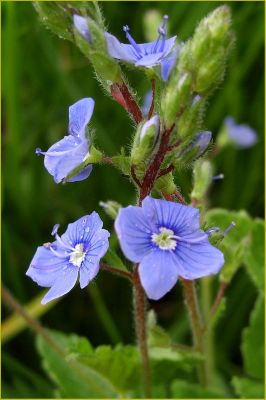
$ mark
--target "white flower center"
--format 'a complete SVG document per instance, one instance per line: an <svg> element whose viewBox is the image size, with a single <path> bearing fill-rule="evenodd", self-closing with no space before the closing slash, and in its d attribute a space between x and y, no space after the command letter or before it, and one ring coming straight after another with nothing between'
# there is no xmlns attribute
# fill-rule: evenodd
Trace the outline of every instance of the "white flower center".
<svg viewBox="0 0 266 400"><path fill-rule="evenodd" d="M70 258L69 260L71 263L79 268L84 260L87 252L83 251L83 244L81 243L79 244L77 244L74 249L70 254Z"/></svg>
<svg viewBox="0 0 266 400"><path fill-rule="evenodd" d="M171 229L165 228L166 227L162 227L159 229L160 233L156 233L152 234L152 242L156 244L160 249L165 250L173 250L175 249L177 244L175 238L176 240L176 237Z"/></svg>

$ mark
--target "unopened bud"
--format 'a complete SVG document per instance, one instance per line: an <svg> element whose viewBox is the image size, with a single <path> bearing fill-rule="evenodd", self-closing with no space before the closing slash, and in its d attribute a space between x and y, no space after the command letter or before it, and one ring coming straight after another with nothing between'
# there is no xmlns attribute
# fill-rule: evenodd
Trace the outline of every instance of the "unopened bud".
<svg viewBox="0 0 266 400"><path fill-rule="evenodd" d="M146 121L143 125L139 125L134 141L131 154L131 161L134 166L145 160L151 155L156 145L157 139L159 135L160 129L160 119L158 115L154 115L150 120Z"/></svg>
<svg viewBox="0 0 266 400"><path fill-rule="evenodd" d="M199 200L203 198L207 191L212 181L213 171L211 163L207 160L199 160L195 162L193 172L193 179L194 185L193 189L191 193L191 198L193 199L197 199Z"/></svg>
<svg viewBox="0 0 266 400"><path fill-rule="evenodd" d="M178 159L184 163L189 163L196 160L197 159L204 154L210 143L212 137L212 133L209 131L202 131L197 134L192 142L183 149L180 152L177 157L177 161Z"/></svg>
<svg viewBox="0 0 266 400"><path fill-rule="evenodd" d="M103 208L107 215L113 219L116 219L117 216L120 208L122 207L118 202L111 200L109 200L105 202L101 201L100 200L99 205Z"/></svg>

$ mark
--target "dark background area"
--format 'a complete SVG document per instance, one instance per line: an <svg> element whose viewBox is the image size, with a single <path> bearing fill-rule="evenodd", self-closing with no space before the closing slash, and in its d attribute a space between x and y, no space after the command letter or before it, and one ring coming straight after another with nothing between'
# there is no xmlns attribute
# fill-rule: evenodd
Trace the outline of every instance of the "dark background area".
<svg viewBox="0 0 266 400"><path fill-rule="evenodd" d="M112 230L112 223L99 206L99 201L113 199L124 205L134 202L135 193L129 182L110 166L96 166L88 180L58 186L44 168L42 158L35 155L35 147L46 149L67 133L68 107L79 99L85 97L93 97L96 103L91 125L95 130L96 142L109 155L115 154L121 146L129 146L133 132L132 123L121 107L105 95L94 78L92 68L73 43L61 40L42 25L31 3L27 2L7 2L2 5L2 76L3 98L2 111L3 177L3 235L2 278L4 283L18 300L24 305L40 293L40 288L24 275L38 245L49 240L52 227L56 223L62 224L62 232L68 223L94 210L100 213L107 229ZM228 147L215 159L216 173L224 173L225 179L214 184L210 196L210 206L238 210L244 208L253 216L263 217L264 203L264 4L260 2L228 2L232 10L236 44L230 59L225 80L210 99L203 127L212 131L215 137L225 117L231 115L240 123L247 123L258 132L259 139L257 145L250 149L240 150ZM125 282L102 271L89 289L81 290L77 287L59 301L41 320L44 325L51 328L86 336L95 345L121 340L125 343L133 343L134 337L130 286ZM102 7L109 31L123 41L122 25L128 24L137 42L145 41L143 30L143 17L148 9L156 9L169 16L169 35L177 34L182 41L191 36L199 20L223 2L103 2ZM220 328L225 322L231 329L217 329L218 366L228 378L233 371L241 371L242 363L239 349L240 335L243 328L247 323L255 298L255 288L242 268L234 279L228 291L228 310L221 323ZM25 397L30 396L27 387L23 386L23 370L35 371L41 380L43 374L33 340L33 335L28 329L5 344L2 351L4 383L14 388L14 396ZM162 301L150 303L158 315L159 321L180 342L189 343L188 323L185 313L179 284ZM149 88L143 73L130 71L128 75L131 83L141 98ZM176 178L184 194L188 195L191 188L190 172ZM102 301L109 311L112 320L107 322L98 306ZM47 393L40 391L39 395L44 397L50 394L47 386ZM3 319L10 314L3 306Z"/></svg>

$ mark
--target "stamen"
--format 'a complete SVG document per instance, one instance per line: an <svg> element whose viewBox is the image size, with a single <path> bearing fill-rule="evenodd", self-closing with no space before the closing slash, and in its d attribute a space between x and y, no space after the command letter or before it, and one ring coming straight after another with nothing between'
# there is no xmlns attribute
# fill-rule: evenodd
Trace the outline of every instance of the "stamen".
<svg viewBox="0 0 266 400"><path fill-rule="evenodd" d="M233 228L236 226L236 223L232 221L232 223L227 227L223 233L223 236L226 236L231 230Z"/></svg>
<svg viewBox="0 0 266 400"><path fill-rule="evenodd" d="M215 180L220 180L224 179L224 174L222 173L220 174L212 177L213 182Z"/></svg>
<svg viewBox="0 0 266 400"><path fill-rule="evenodd" d="M64 256L63 254L58 252L54 249L53 248L51 244L48 248L50 249L50 250L56 257L65 259L65 257L66 259L68 255L66 251Z"/></svg>
<svg viewBox="0 0 266 400"><path fill-rule="evenodd" d="M162 52L164 48L166 39L166 29L165 29L168 18L168 15L166 15L163 17L163 21L162 24L158 29L158 33L159 35L156 42L154 47L152 51L152 53L156 53L157 51ZM160 39L161 41L161 45L159 49L158 51L157 49L160 42ZM162 38L162 41L161 39Z"/></svg>
<svg viewBox="0 0 266 400"><path fill-rule="evenodd" d="M67 248L65 249L70 250L74 251L75 249L67 243L65 243L62 239L57 233L60 226L60 224L56 224L53 228L52 232L51 233L52 236L55 236L56 240L60 243L62 247Z"/></svg>
<svg viewBox="0 0 266 400"><path fill-rule="evenodd" d="M51 235L54 236L56 235L58 230L60 226L60 224L55 224L52 230Z"/></svg>
<svg viewBox="0 0 266 400"><path fill-rule="evenodd" d="M126 26L123 26L123 31L125 32L126 36L126 37L135 50L136 50L138 57L141 57L142 55L141 50L139 46L135 41L132 36L131 36L129 32L130 30L129 26L128 25L124 25Z"/></svg>
<svg viewBox="0 0 266 400"><path fill-rule="evenodd" d="M44 154L41 149L42 148L36 148L35 150L35 154L39 155Z"/></svg>

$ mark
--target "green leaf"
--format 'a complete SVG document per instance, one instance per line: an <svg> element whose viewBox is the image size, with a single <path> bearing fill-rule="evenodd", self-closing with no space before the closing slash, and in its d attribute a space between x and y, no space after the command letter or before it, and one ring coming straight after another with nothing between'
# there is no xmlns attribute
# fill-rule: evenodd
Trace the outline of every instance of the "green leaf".
<svg viewBox="0 0 266 400"><path fill-rule="evenodd" d="M203 399L212 398L212 399L217 398L224 398L224 393L221 392L215 388L202 388L200 385L192 383L187 381L175 379L171 385L171 388L172 398L188 398L192 399L197 398Z"/></svg>
<svg viewBox="0 0 266 400"><path fill-rule="evenodd" d="M93 353L93 349L87 340L76 335L65 335L58 332L50 331L50 335L61 350L63 354L56 352L40 335L37 339L37 347L43 359L43 366L50 377L58 387L60 395L64 398L86 398L90 397L103 398L107 398L118 397L118 393L111 382L102 374L84 364L69 356L71 354L84 354Z"/></svg>
<svg viewBox="0 0 266 400"><path fill-rule="evenodd" d="M256 398L263 399L264 397L264 385L262 382L246 378L235 377L232 379L232 383L234 387L237 394L238 395L242 398L253 399L258 399Z"/></svg>
<svg viewBox="0 0 266 400"><path fill-rule="evenodd" d="M252 226L250 245L247 249L244 261L248 272L251 278L258 289L262 292L264 292L264 264L265 266L264 245L265 236L264 229L264 221L259 219L255 219Z"/></svg>
<svg viewBox="0 0 266 400"><path fill-rule="evenodd" d="M245 254L250 242L250 238L249 238L252 227L252 221L248 214L244 211L230 211L223 209L212 209L206 213L206 223L208 227L218 226L223 232L233 221L237 225L226 235L218 246L224 254L225 262L220 275L221 280L228 283L232 278L238 269L243 263L245 258Z"/></svg>
<svg viewBox="0 0 266 400"><path fill-rule="evenodd" d="M85 365L100 373L109 380L120 393L126 396L136 394L135 389L140 395L141 381L140 373L141 369L139 353L136 347L128 345L126 346L118 345L114 348L104 345L98 347L95 351L88 354L74 354L73 356L75 357Z"/></svg>
<svg viewBox="0 0 266 400"><path fill-rule="evenodd" d="M128 271L128 269L125 265L121 259L116 253L116 252L109 247L108 252L105 254L104 259L105 262L118 269L125 270L123 271Z"/></svg>
<svg viewBox="0 0 266 400"><path fill-rule="evenodd" d="M242 352L244 360L244 364L247 374L251 377L259 379L264 379L264 296L259 296L255 304L255 306L251 314L249 327L244 329L243 333L242 344Z"/></svg>

